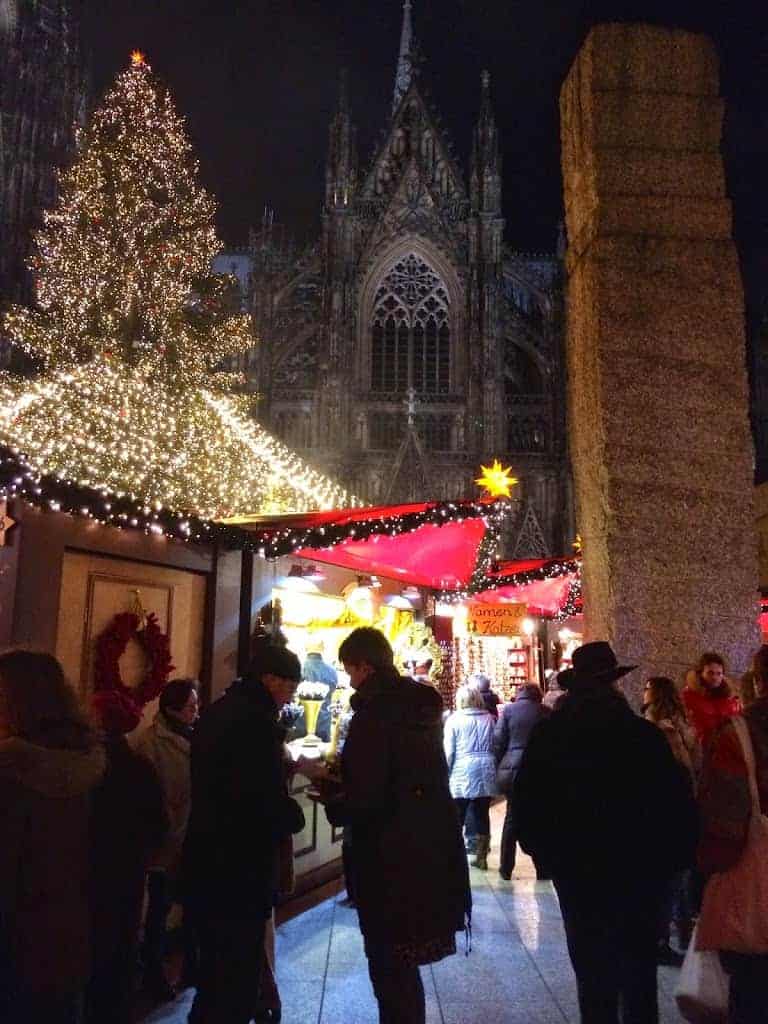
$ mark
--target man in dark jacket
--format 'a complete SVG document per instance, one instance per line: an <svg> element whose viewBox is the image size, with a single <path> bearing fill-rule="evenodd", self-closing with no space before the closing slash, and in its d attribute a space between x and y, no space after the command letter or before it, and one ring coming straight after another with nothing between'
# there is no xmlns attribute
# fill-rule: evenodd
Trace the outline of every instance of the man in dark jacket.
<svg viewBox="0 0 768 1024"><path fill-rule="evenodd" d="M202 714L191 743L191 811L184 851L183 876L186 901L198 930L201 948L200 983L189 1021L201 1024L248 1024L257 1012L266 920L271 913L276 886L279 839L302 830L305 821L299 805L287 795L283 764L283 730L277 725L278 710L291 699L300 678L300 662L289 650L265 642L256 651L246 676L238 680Z"/></svg>
<svg viewBox="0 0 768 1024"><path fill-rule="evenodd" d="M506 810L501 841L499 874L502 879L510 880L516 859L517 829L513 787L525 748L535 725L550 712L542 704L542 691L536 683L527 683L519 689L515 703L504 705L494 730L493 747L497 765L497 782L500 792L506 796ZM536 870L538 879L549 877L546 867L537 863Z"/></svg>
<svg viewBox="0 0 768 1024"><path fill-rule="evenodd" d="M354 630L341 646L339 656L356 692L350 701L354 712L341 756L341 787L321 783L321 792L331 824L350 826L353 838L356 900L372 984L379 1006L381 1024L424 1024L425 1000L418 965L434 962L455 952L455 933L463 929L471 906L468 873L455 806L451 798L442 741L442 701L436 690L396 674L391 647L382 633L370 627Z"/></svg>
<svg viewBox="0 0 768 1024"><path fill-rule="evenodd" d="M658 1020L656 977L656 945L666 885L675 872L692 864L696 841L696 811L691 789L660 730L636 715L614 685L616 680L636 666L620 666L609 644L602 641L587 644L573 652L573 669L560 673L559 680L567 692L556 712L536 726L524 754L515 786L519 841L524 850L550 867L561 907L571 961L576 975L582 1021L592 1024L651 1024Z"/></svg>

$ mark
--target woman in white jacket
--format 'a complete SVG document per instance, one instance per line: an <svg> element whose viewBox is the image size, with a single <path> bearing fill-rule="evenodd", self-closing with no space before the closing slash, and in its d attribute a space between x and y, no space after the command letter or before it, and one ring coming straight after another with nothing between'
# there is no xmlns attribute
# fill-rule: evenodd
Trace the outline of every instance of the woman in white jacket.
<svg viewBox="0 0 768 1024"><path fill-rule="evenodd" d="M482 870L487 870L487 857L490 846L490 820L489 813L491 798L496 792L496 766L493 751L494 718L485 708L481 694L473 687L463 686L458 689L456 696L457 709L447 719L444 729L444 748L450 775L450 789L458 810L461 826L471 803L477 829L476 854L471 863Z"/></svg>

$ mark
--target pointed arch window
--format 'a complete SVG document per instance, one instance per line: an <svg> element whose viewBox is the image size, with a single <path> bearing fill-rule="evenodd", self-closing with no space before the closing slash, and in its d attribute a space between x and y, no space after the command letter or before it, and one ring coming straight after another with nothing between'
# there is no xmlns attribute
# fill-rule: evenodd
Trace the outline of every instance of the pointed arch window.
<svg viewBox="0 0 768 1024"><path fill-rule="evenodd" d="M371 390L381 392L405 393L411 388L420 393L448 392L450 388L450 304L447 288L439 276L424 260L412 253L396 263L381 281L376 292L371 323Z"/></svg>

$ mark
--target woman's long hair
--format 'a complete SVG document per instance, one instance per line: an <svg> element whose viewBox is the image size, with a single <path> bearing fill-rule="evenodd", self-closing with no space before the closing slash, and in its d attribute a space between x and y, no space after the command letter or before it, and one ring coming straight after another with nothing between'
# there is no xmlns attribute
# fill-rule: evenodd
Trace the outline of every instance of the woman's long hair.
<svg viewBox="0 0 768 1024"><path fill-rule="evenodd" d="M55 749L89 750L95 743L95 732L74 690L67 681L60 663L50 654L19 649L0 654L0 701L10 734L37 745Z"/></svg>
<svg viewBox="0 0 768 1024"><path fill-rule="evenodd" d="M650 677L647 682L650 688L650 700L646 708L649 717L656 722L666 719L674 720L676 718L686 719L685 709L674 682L667 677Z"/></svg>

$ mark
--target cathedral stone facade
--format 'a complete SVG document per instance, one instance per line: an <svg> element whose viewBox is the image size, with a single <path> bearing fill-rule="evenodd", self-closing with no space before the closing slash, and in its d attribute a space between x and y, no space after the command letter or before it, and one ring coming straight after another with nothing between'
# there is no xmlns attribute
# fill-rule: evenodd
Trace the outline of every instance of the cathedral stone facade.
<svg viewBox="0 0 768 1024"><path fill-rule="evenodd" d="M56 196L57 170L68 163L73 151L75 124L83 120L86 101L86 81L80 36L80 0L0 0L0 165L0 205L2 237L0 248L0 309L8 302L29 302L32 298L32 282L25 265L30 253L34 229L41 223L42 211L53 206Z"/></svg>
<svg viewBox="0 0 768 1024"><path fill-rule="evenodd" d="M562 255L527 256L506 246L501 206L502 167L488 73L482 72L468 183L421 89L413 55L410 3L406 3L391 118L386 134L366 169L359 168L353 117L343 79L337 110L330 126L321 241L302 253L284 243L269 214L246 252L223 254L217 269L236 272L245 286L259 341L245 363L251 385L260 394L259 419L287 442L370 504L431 498L448 500L476 495L479 465L497 457L518 476L519 513L506 541L506 554L515 558L563 551L573 534L566 439L563 358Z"/></svg>

